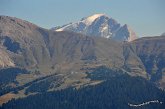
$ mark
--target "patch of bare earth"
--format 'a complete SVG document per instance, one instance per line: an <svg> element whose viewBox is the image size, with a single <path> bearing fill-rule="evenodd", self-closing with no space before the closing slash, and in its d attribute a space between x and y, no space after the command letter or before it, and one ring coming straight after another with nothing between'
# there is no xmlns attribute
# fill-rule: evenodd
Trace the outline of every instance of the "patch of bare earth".
<svg viewBox="0 0 165 109"><path fill-rule="evenodd" d="M2 105L2 104L7 102L16 96L14 95L16 94L10 93L0 96L0 105Z"/></svg>

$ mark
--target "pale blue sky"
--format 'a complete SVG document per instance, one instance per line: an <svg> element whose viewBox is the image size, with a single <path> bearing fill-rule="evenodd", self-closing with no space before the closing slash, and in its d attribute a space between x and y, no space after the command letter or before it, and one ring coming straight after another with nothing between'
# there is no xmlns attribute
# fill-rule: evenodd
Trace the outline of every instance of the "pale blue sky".
<svg viewBox="0 0 165 109"><path fill-rule="evenodd" d="M164 32L165 32L165 0L0 0L0 15L5 15L12 16L23 19L27 20L40 26L45 28L49 28L65 24L71 22L75 22L79 20L83 17L84 17L97 13L103 13L108 15L115 19L120 23L122 24L126 24L130 25L139 36L148 36L159 35Z"/></svg>

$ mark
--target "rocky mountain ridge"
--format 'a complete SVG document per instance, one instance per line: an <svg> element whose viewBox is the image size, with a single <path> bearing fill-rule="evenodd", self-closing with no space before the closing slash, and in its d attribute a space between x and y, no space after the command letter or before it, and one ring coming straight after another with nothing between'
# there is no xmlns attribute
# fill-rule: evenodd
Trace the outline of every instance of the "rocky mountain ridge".
<svg viewBox="0 0 165 109"><path fill-rule="evenodd" d="M94 15L87 17L83 18L79 21L74 23L70 23L63 26L59 27L52 28L52 30L59 31L70 31L78 33L81 33L89 36L100 37L108 38L119 41L129 41L129 42L134 40L137 39L136 33L126 24L123 26L114 19L104 14L94 14Z"/></svg>

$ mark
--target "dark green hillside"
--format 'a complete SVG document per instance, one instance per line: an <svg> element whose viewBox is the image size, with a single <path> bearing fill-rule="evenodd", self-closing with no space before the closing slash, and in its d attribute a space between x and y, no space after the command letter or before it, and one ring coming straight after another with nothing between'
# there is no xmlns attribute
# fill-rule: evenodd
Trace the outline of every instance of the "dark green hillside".
<svg viewBox="0 0 165 109"><path fill-rule="evenodd" d="M28 74L29 72L27 70L18 68L7 68L5 69L1 69L0 72L0 97L2 95L10 89L13 88L11 86L7 86L7 84L9 84L13 82L16 86L18 83L16 80L16 76L20 74Z"/></svg>
<svg viewBox="0 0 165 109"><path fill-rule="evenodd" d="M54 92L50 92L39 94L16 100L12 100L8 102L9 103L3 105L2 109L131 109L133 108L128 105L128 103L137 104L153 100L158 100L163 102L163 104L156 103L152 103L148 105L140 107L140 109L164 109L165 107L165 93L157 88L151 83L139 77L131 77L125 74L124 74L117 77L112 77L110 78L106 81L98 85L85 87L78 90L73 88L69 88L64 90Z"/></svg>

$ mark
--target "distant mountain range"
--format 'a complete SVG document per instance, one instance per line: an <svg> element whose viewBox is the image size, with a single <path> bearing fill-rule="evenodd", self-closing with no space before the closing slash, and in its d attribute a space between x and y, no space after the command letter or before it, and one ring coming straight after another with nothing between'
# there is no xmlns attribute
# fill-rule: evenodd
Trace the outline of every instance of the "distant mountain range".
<svg viewBox="0 0 165 109"><path fill-rule="evenodd" d="M6 16L0 16L0 85L0 104L6 102L12 98L26 97L32 93L36 93L59 90L71 87L81 88L82 87L99 84L107 78L109 74L111 78L121 74L126 74L137 77L138 76L142 77L156 85L158 87L165 88L165 37L163 36L148 37L140 38L130 42L123 42L123 36L119 34L118 35L121 36L121 41L115 40L113 39L117 38L117 31L114 33L112 31L118 30L118 31L122 31L122 28L127 28L127 25L121 27L118 23L113 23L113 25L118 25L120 26L113 26L119 29L113 29L111 28L112 35L106 38L102 37L93 37L87 36L83 34L67 31L60 31L61 28L55 30L57 31L45 29L38 26L29 22L17 18ZM110 23L110 19L104 15L102 15L91 24L94 25L97 20L104 19L103 22L106 18ZM93 77L89 76L92 72L96 72L95 75L98 78L103 78L103 80L93 80ZM103 69L95 71L95 69L102 67ZM90 22L86 21L86 24L90 24ZM115 33L115 38L113 36ZM108 39L112 37L111 40ZM81 21L85 21L84 19Z"/></svg>
<svg viewBox="0 0 165 109"><path fill-rule="evenodd" d="M98 37L102 37L114 39L118 41L132 41L136 39L137 39L136 33L126 24L123 26L115 20L113 18L106 16L108 15L102 14L94 14L94 15L87 17L83 18L79 21L74 23L70 23L60 27L56 27L52 28L52 30L59 31L70 31L84 34L90 36Z"/></svg>

